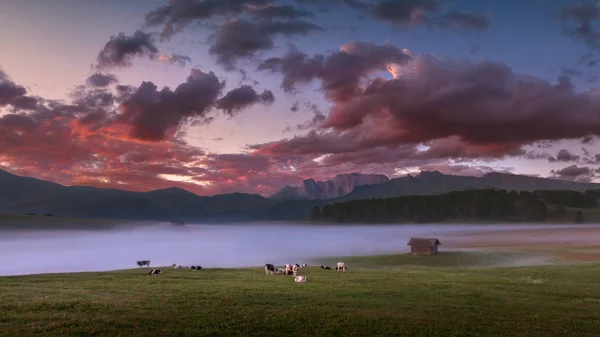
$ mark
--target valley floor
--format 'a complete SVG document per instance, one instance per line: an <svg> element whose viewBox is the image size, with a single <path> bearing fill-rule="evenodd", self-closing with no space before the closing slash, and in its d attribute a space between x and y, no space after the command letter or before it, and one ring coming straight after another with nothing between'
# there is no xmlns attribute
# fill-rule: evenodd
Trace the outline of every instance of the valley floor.
<svg viewBox="0 0 600 337"><path fill-rule="evenodd" d="M600 336L600 297L600 264L499 268L456 268L451 265L451 253L436 255L437 260L446 260L445 267L405 266L406 255L394 258L370 257L358 262L345 273L310 267L301 270L300 275L308 275L308 283L294 283L292 276L266 276L261 267L245 269L208 269L197 272L192 270L165 268L163 275L149 276L146 269L140 269L99 273L52 274L0 278L0 336L79 336L83 335L170 336L336 336L449 336L453 335L512 336Z"/></svg>

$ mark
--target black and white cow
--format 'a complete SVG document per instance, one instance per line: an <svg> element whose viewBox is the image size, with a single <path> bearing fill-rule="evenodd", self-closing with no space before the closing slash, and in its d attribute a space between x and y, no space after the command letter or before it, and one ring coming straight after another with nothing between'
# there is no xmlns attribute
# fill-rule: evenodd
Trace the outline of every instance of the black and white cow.
<svg viewBox="0 0 600 337"><path fill-rule="evenodd" d="M197 270L198 271L202 270L202 266L191 266L192 271L193 270Z"/></svg>
<svg viewBox="0 0 600 337"><path fill-rule="evenodd" d="M140 268L144 266L144 265L148 267L149 269L150 265L150 260L144 260L140 261L136 261L137 264Z"/></svg>
<svg viewBox="0 0 600 337"><path fill-rule="evenodd" d="M332 269L328 266L321 265L320 268L326 270L330 270Z"/></svg>
<svg viewBox="0 0 600 337"><path fill-rule="evenodd" d="M265 264L265 267L264 267L266 275L274 274L276 271L276 269L274 265L272 264Z"/></svg>
<svg viewBox="0 0 600 337"><path fill-rule="evenodd" d="M149 273L149 275L157 275L162 273L163 272L159 269L152 269Z"/></svg>

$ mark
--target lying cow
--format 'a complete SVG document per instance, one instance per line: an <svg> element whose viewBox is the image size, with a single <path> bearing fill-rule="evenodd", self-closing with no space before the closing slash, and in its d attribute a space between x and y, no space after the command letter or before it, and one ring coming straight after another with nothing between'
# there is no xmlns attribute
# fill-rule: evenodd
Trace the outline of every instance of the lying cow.
<svg viewBox="0 0 600 337"><path fill-rule="evenodd" d="M191 266L192 271L193 270L197 270L198 271L202 270L202 266Z"/></svg>
<svg viewBox="0 0 600 337"><path fill-rule="evenodd" d="M338 262L336 268L337 272L338 271L342 270L344 272L348 270L347 267L344 262Z"/></svg>
<svg viewBox="0 0 600 337"><path fill-rule="evenodd" d="M307 282L307 276L295 276L294 281L294 282L299 283L303 283Z"/></svg>
<svg viewBox="0 0 600 337"><path fill-rule="evenodd" d="M332 269L328 266L321 265L320 268L326 270L330 270Z"/></svg>
<svg viewBox="0 0 600 337"><path fill-rule="evenodd" d="M162 273L163 272L159 269L152 269L149 273L149 275L157 275Z"/></svg>
<svg viewBox="0 0 600 337"><path fill-rule="evenodd" d="M301 268L305 268L309 265L305 263L300 266Z"/></svg>
<svg viewBox="0 0 600 337"><path fill-rule="evenodd" d="M150 260L144 260L140 261L136 261L137 264L140 268L144 266L144 265L148 267L149 269L150 265Z"/></svg>
<svg viewBox="0 0 600 337"><path fill-rule="evenodd" d="M272 264L265 264L265 267L264 267L266 275L274 274L276 271L276 269L274 265Z"/></svg>

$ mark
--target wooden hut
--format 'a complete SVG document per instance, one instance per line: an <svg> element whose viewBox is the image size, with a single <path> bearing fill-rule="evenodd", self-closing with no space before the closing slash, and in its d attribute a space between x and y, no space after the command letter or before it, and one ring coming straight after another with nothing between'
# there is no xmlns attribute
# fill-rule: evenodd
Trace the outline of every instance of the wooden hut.
<svg viewBox="0 0 600 337"><path fill-rule="evenodd" d="M440 241L436 238L418 238L413 237L409 241L407 245L411 247L411 253L413 254L432 255L438 253L438 245L441 245Z"/></svg>

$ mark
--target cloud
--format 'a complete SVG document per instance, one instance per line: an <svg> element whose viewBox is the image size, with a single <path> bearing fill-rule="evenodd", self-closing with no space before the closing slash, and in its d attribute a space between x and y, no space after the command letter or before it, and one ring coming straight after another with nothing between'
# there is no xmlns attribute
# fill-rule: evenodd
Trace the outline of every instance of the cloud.
<svg viewBox="0 0 600 337"><path fill-rule="evenodd" d="M469 165L436 164L428 164L419 167L419 171L438 171L442 173L447 175L468 176L482 176L488 173L494 172L507 173L514 173L514 168L502 168L480 165L471 166Z"/></svg>
<svg viewBox="0 0 600 337"><path fill-rule="evenodd" d="M152 34L137 30L133 35L128 36L123 33L111 37L101 50L97 58L97 65L99 68L122 67L131 66L133 57L141 57L146 56L149 58L154 58L158 51Z"/></svg>
<svg viewBox="0 0 600 337"><path fill-rule="evenodd" d="M357 10L363 14L371 16L377 20L390 23L396 26L417 26L424 24L435 25L445 29L482 30L489 26L491 18L489 14L462 12L453 10L448 13L443 14L440 12L447 7L443 5L437 0L376 0L372 1L350 0L323 0L319 1L310 1L313 3L318 3L331 6L344 4L353 9Z"/></svg>
<svg viewBox="0 0 600 337"><path fill-rule="evenodd" d="M600 107L600 94L595 90L576 92L568 79L564 77L553 83L532 76L515 73L506 64L480 59L458 59L426 54L410 57L401 57L400 48L385 46L386 53L380 53L381 47L344 48L334 55L310 57L296 51L288 52L284 57L268 60L260 67L283 74L283 88L289 90L317 79L325 95L333 104L324 122L304 135L265 144L256 144L249 148L256 153L279 156L294 155L313 157L344 154L347 161L355 161L349 154L357 152L364 154L385 149L392 153L402 146L416 147L425 146L426 150L415 152L414 157L428 160L457 159L496 159L508 156L527 156L524 145L567 139L575 139L599 133L600 125L595 113ZM390 58L400 60L396 65L394 79L375 78L369 80L365 75L383 68L391 62ZM562 161L568 159L564 151L559 155ZM340 69L352 69L345 73ZM339 72L335 66L341 64Z"/></svg>
<svg viewBox="0 0 600 337"><path fill-rule="evenodd" d="M183 67L192 62L191 58L189 56L178 54L173 54L169 55L163 54L158 56L158 60L169 64L176 65Z"/></svg>
<svg viewBox="0 0 600 337"><path fill-rule="evenodd" d="M274 102L275 98L273 94L270 90L266 90L261 93L257 93L254 88L248 85L245 85L230 91L224 96L217 101L216 106L220 109L224 110L227 114L232 115L237 112L257 103L270 104Z"/></svg>
<svg viewBox="0 0 600 337"><path fill-rule="evenodd" d="M383 0L375 2L369 9L369 10L375 18L397 24L418 24L429 20L428 13L436 12L440 10L440 4L435 0L413 0L409 1L399 0Z"/></svg>
<svg viewBox="0 0 600 337"><path fill-rule="evenodd" d="M118 83L118 80L116 76L112 74L95 73L91 75L86 79L86 84L92 87L97 87L99 88L106 87L112 84Z"/></svg>
<svg viewBox="0 0 600 337"><path fill-rule="evenodd" d="M26 95L27 91L24 87L15 84L0 67L0 106L3 106L9 104L14 100Z"/></svg>
<svg viewBox="0 0 600 337"><path fill-rule="evenodd" d="M181 31L185 27L195 20L207 20L216 17L225 17L241 13L249 7L246 6L263 6L269 4L269 0L170 0L169 4L161 6L149 12L144 19L147 27L163 26L161 33L162 38L169 38L174 34Z"/></svg>
<svg viewBox="0 0 600 337"><path fill-rule="evenodd" d="M287 36L298 35L304 35L317 30L322 30L322 28L314 24L304 21L264 21L257 23L241 19L233 19L224 23L216 34L215 39L210 48L209 52L216 57L218 62L231 70L240 58L247 58L253 56L258 52L268 50L274 48L274 43L273 38L277 35L283 35Z"/></svg>
<svg viewBox="0 0 600 337"><path fill-rule="evenodd" d="M565 149L561 149L558 153L556 157L549 157L548 160L550 162L563 162L578 161L580 157L580 156L571 153L567 150Z"/></svg>
<svg viewBox="0 0 600 337"><path fill-rule="evenodd" d="M375 72L387 71L389 64L405 64L411 57L409 52L392 45L377 45L369 42L357 41L351 41L341 46L340 51L326 56L322 55L310 56L298 51L294 47L281 57L269 58L260 65L257 69L280 73L284 76L281 86L286 92L293 92L299 84L307 84L317 79L321 81L321 86L328 98L334 101L346 101L357 96L360 92L361 81L367 76Z"/></svg>
<svg viewBox="0 0 600 337"><path fill-rule="evenodd" d="M590 47L596 48L600 47L600 31L595 27L600 21L600 9L596 3L587 3L568 4L564 6L560 12L559 16L563 24L563 30L565 34L583 42Z"/></svg>
<svg viewBox="0 0 600 337"><path fill-rule="evenodd" d="M118 116L119 121L131 127L131 137L138 139L155 141L164 139L173 134L181 122L189 118L200 118L205 117L215 102L226 84L220 81L213 72L205 73L196 69L192 69L186 81L173 90L166 87L160 90L153 82L143 82L136 91L121 103L122 114Z"/></svg>
<svg viewBox="0 0 600 337"><path fill-rule="evenodd" d="M304 17L315 17L314 13L310 11L301 9L291 5L283 5L269 4L264 6L258 6L248 5L247 9L249 13L255 16L265 19L283 18L292 19L296 19Z"/></svg>
<svg viewBox="0 0 600 337"><path fill-rule="evenodd" d="M489 14L471 13L452 12L447 14L432 22L436 25L445 29L456 29L479 30L484 30L490 25L491 21L491 17Z"/></svg>
<svg viewBox="0 0 600 337"><path fill-rule="evenodd" d="M594 178L594 172L588 167L580 167L576 165L572 165L559 170L551 170L551 176L562 179L580 182L591 182Z"/></svg>

